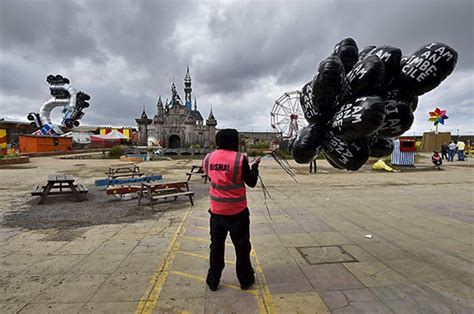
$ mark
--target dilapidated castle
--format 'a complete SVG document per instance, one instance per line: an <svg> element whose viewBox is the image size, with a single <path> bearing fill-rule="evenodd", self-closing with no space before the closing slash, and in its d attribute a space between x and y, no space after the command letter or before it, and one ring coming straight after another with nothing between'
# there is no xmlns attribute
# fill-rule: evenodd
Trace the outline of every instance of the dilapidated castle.
<svg viewBox="0 0 474 314"><path fill-rule="evenodd" d="M153 118L148 118L144 109L140 118L136 119L139 129L139 144L145 146L150 142L154 145L160 145L167 148L187 148L197 144L201 147L206 148L215 146L215 137L217 121L215 118L211 109L209 115L204 124L204 120L197 108L197 103L196 99L192 102L191 94L192 90L191 85L191 78L188 66L184 81L184 87L185 101L183 102L178 94L174 82L171 86L171 101L166 100L164 105L160 96L156 105L157 111Z"/></svg>

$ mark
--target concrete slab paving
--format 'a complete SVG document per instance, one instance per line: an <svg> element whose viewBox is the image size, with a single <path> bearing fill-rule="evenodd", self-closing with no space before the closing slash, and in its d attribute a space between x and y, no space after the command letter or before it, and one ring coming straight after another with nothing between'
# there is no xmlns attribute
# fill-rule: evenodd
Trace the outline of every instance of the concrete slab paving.
<svg viewBox="0 0 474 314"><path fill-rule="evenodd" d="M122 273L116 272L111 275L107 276L100 286L93 292L93 296L85 301L98 302L131 302L140 300L153 273L132 272L130 273Z"/></svg>
<svg viewBox="0 0 474 314"><path fill-rule="evenodd" d="M235 273L235 254L230 238L226 243L226 264L218 291L212 292L206 287L205 278L208 267L209 239L208 186L191 180L190 186L196 193L194 208L185 202L167 203L151 215L145 216L146 206L137 207L135 201L121 202L111 198L114 206L131 206L127 215L137 215L125 222L115 221L94 225L64 226L64 221L58 221L57 227L48 222L47 229L16 227L4 215L30 209L35 200L29 194L32 184L40 183L38 179L27 182L24 178L41 178L51 173L76 169L73 174L91 187L113 161L103 160L81 160L82 167L73 166L78 162L44 157L32 159L33 168L7 170L0 172L0 182L9 182L8 186L1 186L4 201L0 202L0 312L124 313L327 313L470 313L474 311L473 223L472 186L474 179L471 162L449 164L443 174L443 182L439 181L439 172L430 170L429 159L421 162L419 171L413 169L395 174L373 172L368 165L358 172L335 171L323 161L318 166L326 172L308 176L306 167L290 162L298 177L298 183L292 182L273 161L262 161L261 174L273 198L266 201L273 218L268 216L261 188L248 189L248 199L251 216L252 261L257 279L251 290L241 291ZM355 258L354 262L310 265L296 247L338 245ZM141 164L141 168L154 172L166 171L165 178L183 179L190 166L187 162L178 167L175 161L160 161ZM55 204L41 206L43 211L54 210ZM102 191L91 189L90 196L106 194ZM457 200L455 205L442 195L449 195ZM20 187L24 192L13 191L10 186ZM95 207L94 203L85 201L83 206ZM328 255L319 261L329 262Z"/></svg>
<svg viewBox="0 0 474 314"><path fill-rule="evenodd" d="M31 314L42 313L79 313L81 309L84 305L84 303L30 303L21 309L20 313L27 313Z"/></svg>
<svg viewBox="0 0 474 314"><path fill-rule="evenodd" d="M42 303L46 302L57 303L75 303L80 302L84 303L89 301L91 297L95 294L97 290L105 281L109 275L105 274L71 274L62 276L53 282L50 286L30 302L35 303Z"/></svg>
<svg viewBox="0 0 474 314"><path fill-rule="evenodd" d="M316 291L335 290L340 290L361 288L365 287L360 280L340 264L323 264L321 265L309 265L301 266L302 271L311 283ZM350 265L355 263L345 263Z"/></svg>
<svg viewBox="0 0 474 314"><path fill-rule="evenodd" d="M0 294L0 302L19 303L24 303L29 302L42 292L48 289L51 285L59 280L58 276L47 275L43 276L39 275L17 275L13 276L9 276L1 277Z"/></svg>
<svg viewBox="0 0 474 314"><path fill-rule="evenodd" d="M367 287L391 285L406 284L411 282L405 277L401 275L392 269L387 265L380 262L370 261L371 262L344 263L344 267L348 269L351 273Z"/></svg>
<svg viewBox="0 0 474 314"><path fill-rule="evenodd" d="M137 308L138 302L88 302L80 309L79 313L105 313L110 314L121 313L119 314L133 313L136 308Z"/></svg>
<svg viewBox="0 0 474 314"><path fill-rule="evenodd" d="M166 299L160 299L155 309L155 313L187 313L187 312L201 314L206 313L205 306L206 298L201 297L195 298L184 298L176 297L178 298Z"/></svg>
<svg viewBox="0 0 474 314"><path fill-rule="evenodd" d="M127 256L127 254L100 254L94 253L89 255L80 261L75 267L70 270L70 273L77 274L112 274Z"/></svg>

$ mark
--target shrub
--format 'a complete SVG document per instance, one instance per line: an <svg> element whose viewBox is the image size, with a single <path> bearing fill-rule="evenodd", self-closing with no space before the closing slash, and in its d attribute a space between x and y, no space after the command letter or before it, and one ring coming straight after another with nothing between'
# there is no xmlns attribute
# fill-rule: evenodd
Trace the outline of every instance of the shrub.
<svg viewBox="0 0 474 314"><path fill-rule="evenodd" d="M251 144L249 147L252 149L268 149L270 146L270 142L256 142L258 143Z"/></svg>
<svg viewBox="0 0 474 314"><path fill-rule="evenodd" d="M262 156L263 154L263 150L253 149L252 150L248 150L248 156L254 157L258 156Z"/></svg>
<svg viewBox="0 0 474 314"><path fill-rule="evenodd" d="M110 156L113 157L121 157L119 156L123 155L124 150L122 146L118 145L114 146L113 146L110 151Z"/></svg>

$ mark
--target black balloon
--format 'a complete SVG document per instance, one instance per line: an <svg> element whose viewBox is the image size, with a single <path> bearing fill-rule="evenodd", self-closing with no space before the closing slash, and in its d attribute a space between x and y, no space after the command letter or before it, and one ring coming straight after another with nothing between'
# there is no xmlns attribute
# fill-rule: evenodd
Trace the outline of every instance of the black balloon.
<svg viewBox="0 0 474 314"><path fill-rule="evenodd" d="M345 73L347 73L351 70L358 60L358 48L356 43L354 39L350 38L345 38L335 45L333 54L340 58L344 66Z"/></svg>
<svg viewBox="0 0 474 314"><path fill-rule="evenodd" d="M336 56L330 56L321 62L318 68L318 73L314 78L312 84L312 96L313 98L312 103L316 111L320 112L323 123L331 118L335 110L335 104L337 96L340 92L343 84L344 76L344 67L340 59Z"/></svg>
<svg viewBox="0 0 474 314"><path fill-rule="evenodd" d="M320 129L317 124L310 124L310 125L302 129L298 134L292 146L292 153L294 160L298 163L306 163L310 162L313 157L319 153L323 140L324 140L322 131Z"/></svg>
<svg viewBox="0 0 474 314"><path fill-rule="evenodd" d="M385 101L386 107L386 115L383 124L377 132L377 136L382 137L396 137L401 135L405 132L410 129L411 125L413 124L414 118L411 108L411 104L406 101L401 100L397 99L390 99Z"/></svg>
<svg viewBox="0 0 474 314"><path fill-rule="evenodd" d="M448 45L440 43L429 43L413 53L403 66L400 74L396 81L396 86L403 91L409 94L421 95L437 87L448 75L452 73L457 62L458 55L456 51Z"/></svg>
<svg viewBox="0 0 474 314"><path fill-rule="evenodd" d="M412 112L415 112L417 108L419 97L415 95L406 95L405 98L401 98L401 99L406 101L410 106Z"/></svg>
<svg viewBox="0 0 474 314"><path fill-rule="evenodd" d="M341 104L355 99L360 96L372 95L378 93L383 82L385 74L384 64L376 55L372 55L358 62L351 71L347 74L338 102Z"/></svg>
<svg viewBox="0 0 474 314"><path fill-rule="evenodd" d="M341 138L341 139L349 141L368 136L376 132L383 124L385 116L385 105L382 99L376 95L371 97L361 97L352 102L344 104L335 115L330 124L333 134Z"/></svg>
<svg viewBox="0 0 474 314"><path fill-rule="evenodd" d="M358 59L359 61L364 59L367 54L372 50L376 48L376 46L368 46L359 51Z"/></svg>
<svg viewBox="0 0 474 314"><path fill-rule="evenodd" d="M418 102L418 96L415 95L401 94L398 96L393 98L403 101L410 105L410 108L413 113L417 108Z"/></svg>
<svg viewBox="0 0 474 314"><path fill-rule="evenodd" d="M384 85L387 86L391 83L395 76L397 76L400 74L402 53L400 49L390 46L385 45L372 50L368 52L367 56L374 55L378 56L380 60L384 63L385 70Z"/></svg>
<svg viewBox="0 0 474 314"><path fill-rule="evenodd" d="M327 132L325 140L323 144L323 154L331 165L340 169L345 169L353 171L357 170L369 159L369 147L367 141L364 139L360 139L353 141L346 141L334 135L333 132Z"/></svg>
<svg viewBox="0 0 474 314"><path fill-rule="evenodd" d="M413 113L417 109L418 101L419 100L418 96L414 95L406 94L402 92L399 91L401 90L393 90L389 91L385 91L385 93L383 93L383 96L384 100L396 99L401 100L410 104L411 110Z"/></svg>
<svg viewBox="0 0 474 314"><path fill-rule="evenodd" d="M387 138L374 137L369 139L370 155L370 157L374 157L379 158L387 156L391 154L393 150L394 146L393 141L394 140Z"/></svg>
<svg viewBox="0 0 474 314"><path fill-rule="evenodd" d="M310 81L303 86L299 100L302 109L306 120L310 123L317 122L318 120L318 113L317 109L313 106L313 102L312 87L313 82L311 81Z"/></svg>

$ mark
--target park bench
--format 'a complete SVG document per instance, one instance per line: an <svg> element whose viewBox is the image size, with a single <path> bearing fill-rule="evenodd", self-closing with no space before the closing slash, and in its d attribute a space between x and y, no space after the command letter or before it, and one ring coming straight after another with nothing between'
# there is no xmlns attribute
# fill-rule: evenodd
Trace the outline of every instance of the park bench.
<svg viewBox="0 0 474 314"><path fill-rule="evenodd" d="M154 208L154 204L163 199L173 198L175 202L179 196L188 196L192 206L194 205L193 201L194 191L189 191L188 181L180 181L178 182L167 182L163 183L155 184L142 183L141 188L139 192L138 205L141 205L141 201L143 197L147 198L153 210Z"/></svg>
<svg viewBox="0 0 474 314"><path fill-rule="evenodd" d="M198 175L202 177L200 178L204 178L204 183L207 183L208 176L205 174L203 169L202 166L199 166L193 165L190 172L187 172L186 175L188 176L187 181L189 181L193 175Z"/></svg>
<svg viewBox="0 0 474 314"><path fill-rule="evenodd" d="M71 175L67 175L59 174L57 175L52 175L48 176L48 180L46 185L37 185L33 187L32 192L32 196L40 196L39 204L43 204L46 200L47 196L52 195L73 194L75 201L82 201L80 194L85 194L88 192L88 188L82 184L74 184L75 178Z"/></svg>

